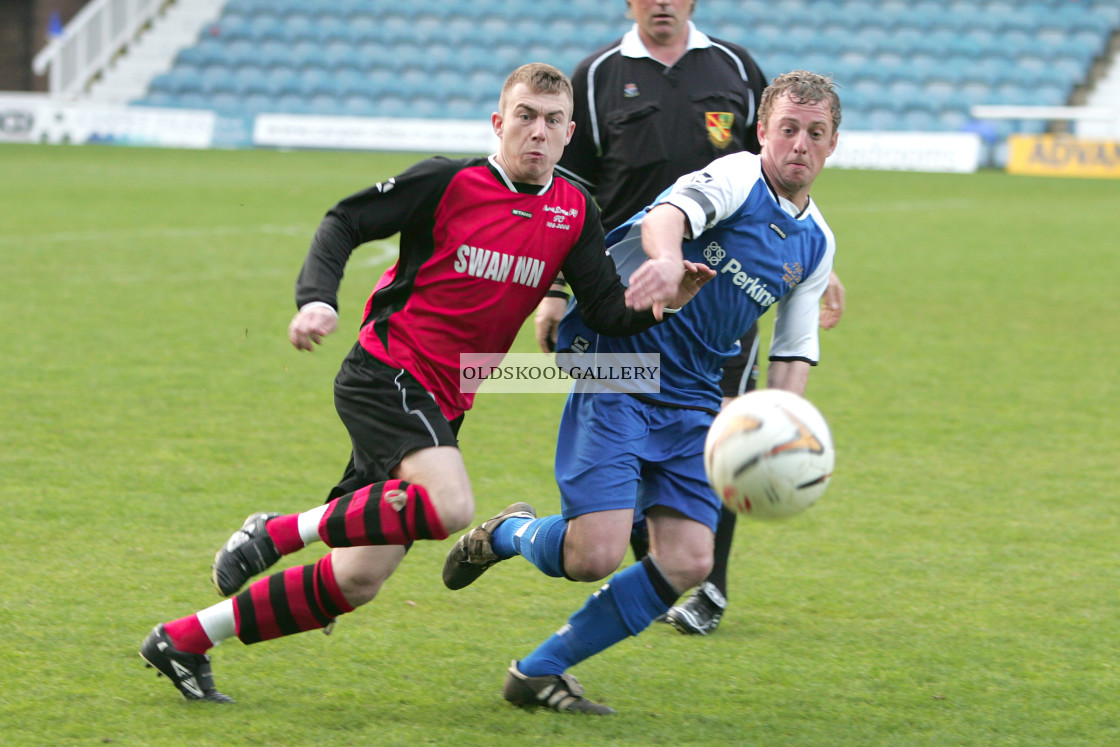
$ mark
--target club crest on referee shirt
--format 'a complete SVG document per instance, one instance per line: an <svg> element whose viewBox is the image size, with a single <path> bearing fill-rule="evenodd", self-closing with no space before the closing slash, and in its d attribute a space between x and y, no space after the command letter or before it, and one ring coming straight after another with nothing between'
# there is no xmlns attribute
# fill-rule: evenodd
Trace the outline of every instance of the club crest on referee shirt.
<svg viewBox="0 0 1120 747"><path fill-rule="evenodd" d="M705 112L705 124L710 141L718 148L726 148L731 141L731 132L734 120L734 114L729 112Z"/></svg>

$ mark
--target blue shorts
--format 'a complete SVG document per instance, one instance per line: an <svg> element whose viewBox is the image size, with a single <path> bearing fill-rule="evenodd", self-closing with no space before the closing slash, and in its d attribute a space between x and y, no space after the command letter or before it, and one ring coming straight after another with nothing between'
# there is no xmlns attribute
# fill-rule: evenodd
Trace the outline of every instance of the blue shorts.
<svg viewBox="0 0 1120 747"><path fill-rule="evenodd" d="M637 522L651 506L668 506L715 531L721 510L720 500L708 483L703 465L703 448L708 429L714 418L710 413L696 410L649 405L627 394L571 394L567 400L561 419L556 453L555 474L562 498L562 515L566 519L593 512L616 509L634 509Z"/></svg>

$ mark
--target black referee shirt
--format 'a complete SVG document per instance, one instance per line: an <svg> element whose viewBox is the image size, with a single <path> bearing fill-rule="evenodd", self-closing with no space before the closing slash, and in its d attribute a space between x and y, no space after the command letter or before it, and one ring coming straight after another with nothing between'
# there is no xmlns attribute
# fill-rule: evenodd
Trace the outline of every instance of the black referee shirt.
<svg viewBox="0 0 1120 747"><path fill-rule="evenodd" d="M560 171L581 181L597 199L608 232L651 203L655 197L680 176L702 168L723 155L744 150L759 152L756 128L757 107L767 80L745 48L713 38L710 45L691 49L670 69L650 57L630 57L620 54L626 37L601 49L579 63L573 75L575 133L560 162ZM637 34L628 34L632 44Z"/></svg>

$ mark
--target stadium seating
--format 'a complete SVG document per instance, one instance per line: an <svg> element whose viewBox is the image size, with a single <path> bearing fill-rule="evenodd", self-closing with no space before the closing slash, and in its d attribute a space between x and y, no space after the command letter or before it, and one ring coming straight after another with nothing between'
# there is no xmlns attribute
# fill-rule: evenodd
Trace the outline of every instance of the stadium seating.
<svg viewBox="0 0 1120 747"><path fill-rule="evenodd" d="M627 24L619 7L599 0L548 0L511 7L507 0L446 0L438 5L377 2L369 0L229 0L217 22L205 30L195 45L180 52L172 70L155 78L140 105L207 107L235 116L263 112L459 118L485 117L494 109L497 90L506 73L521 62L543 59L569 72L584 55L621 35ZM845 126L895 130L955 130L968 125L973 104L1064 104L1120 23L1120 6L1112 0L796 0L776 4L759 0L705 0L696 6L696 24L714 35L747 46L769 77L795 66L832 74L843 89Z"/></svg>

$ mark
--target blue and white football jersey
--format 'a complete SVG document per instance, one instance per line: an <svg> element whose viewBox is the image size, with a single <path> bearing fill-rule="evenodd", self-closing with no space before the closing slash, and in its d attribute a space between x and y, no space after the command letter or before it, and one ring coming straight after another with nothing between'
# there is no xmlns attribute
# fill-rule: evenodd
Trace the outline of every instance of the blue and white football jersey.
<svg viewBox="0 0 1120 747"><path fill-rule="evenodd" d="M718 409L721 398L719 382L723 362L738 351L738 340L764 312L776 305L775 327L770 349L770 359L803 359L815 365L819 359L819 302L829 280L835 249L835 238L812 200L804 211L775 193L763 175L760 156L742 152L720 158L704 169L682 177L651 204L669 203L684 211L693 239L683 242L683 258L712 267L717 273L680 312L638 335L618 339L596 334L581 321L577 304L572 306L559 327L558 350L619 354L660 353L660 393L646 396L668 403ZM647 257L641 246L642 211L607 235L608 250L624 283Z"/></svg>

